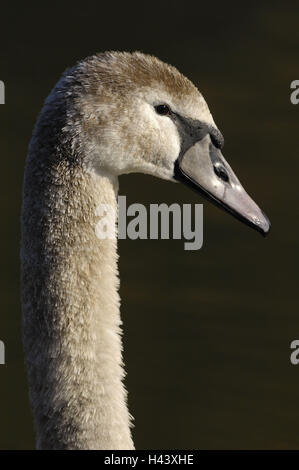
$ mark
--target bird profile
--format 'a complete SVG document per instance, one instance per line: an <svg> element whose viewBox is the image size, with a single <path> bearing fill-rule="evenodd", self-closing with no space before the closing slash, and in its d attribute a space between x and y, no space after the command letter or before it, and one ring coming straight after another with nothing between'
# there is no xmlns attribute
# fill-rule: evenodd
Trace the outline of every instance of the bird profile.
<svg viewBox="0 0 299 470"><path fill-rule="evenodd" d="M263 234L270 230L270 222L246 192L222 154L224 139L214 121L204 98L194 85L175 68L152 56L137 52L106 52L89 57L66 71L46 99L33 133L26 162L23 191L21 256L22 272L23 339L28 375L30 399L36 429L38 449L134 449L131 433L132 421L127 405L127 393L123 384L124 372L122 350L117 244L116 239L100 239L96 236L97 208L100 204L108 204L117 211L118 178L124 173L144 173L174 182L182 182Z"/></svg>

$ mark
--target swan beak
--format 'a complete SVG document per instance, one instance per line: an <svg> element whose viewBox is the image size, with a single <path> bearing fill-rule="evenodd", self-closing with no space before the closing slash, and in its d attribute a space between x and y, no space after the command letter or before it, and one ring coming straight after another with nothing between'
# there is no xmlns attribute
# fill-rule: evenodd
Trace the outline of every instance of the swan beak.
<svg viewBox="0 0 299 470"><path fill-rule="evenodd" d="M230 213L241 221L265 235L270 231L270 222L268 218L246 192L237 178L233 171L224 158L219 148L216 148L212 142L210 136L206 135L203 139L197 142L178 158L175 165L175 179L179 180L194 189L212 202Z"/></svg>

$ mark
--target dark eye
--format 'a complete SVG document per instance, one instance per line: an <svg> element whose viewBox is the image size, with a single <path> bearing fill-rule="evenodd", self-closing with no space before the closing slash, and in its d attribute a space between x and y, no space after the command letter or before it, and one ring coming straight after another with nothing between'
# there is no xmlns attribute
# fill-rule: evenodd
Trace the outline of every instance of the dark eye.
<svg viewBox="0 0 299 470"><path fill-rule="evenodd" d="M171 111L169 107L165 104L161 104L156 106L155 107L156 112L160 115L170 115L171 113Z"/></svg>
<svg viewBox="0 0 299 470"><path fill-rule="evenodd" d="M222 180L226 182L230 181L226 170L223 166L219 164L215 164L214 167L214 171L217 176L218 177Z"/></svg>

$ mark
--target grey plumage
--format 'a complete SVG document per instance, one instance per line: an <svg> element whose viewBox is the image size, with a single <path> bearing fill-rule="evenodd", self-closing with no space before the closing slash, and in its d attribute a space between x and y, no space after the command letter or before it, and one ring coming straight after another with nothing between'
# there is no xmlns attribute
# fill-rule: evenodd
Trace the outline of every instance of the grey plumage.
<svg viewBox="0 0 299 470"><path fill-rule="evenodd" d="M151 103L165 99L186 114L213 124L213 119L203 98L194 86L174 68L152 57L137 53L106 53L91 57L66 72L46 101L35 128L27 157L24 184L22 218L22 272L23 334L31 401L37 434L37 448L42 449L132 449L131 422L126 403L126 393L124 389L118 287L116 240L99 240L95 235L96 207L101 203L111 204L115 209L119 174L138 171L173 180L173 166L179 151L179 137L173 124L155 116Z"/></svg>

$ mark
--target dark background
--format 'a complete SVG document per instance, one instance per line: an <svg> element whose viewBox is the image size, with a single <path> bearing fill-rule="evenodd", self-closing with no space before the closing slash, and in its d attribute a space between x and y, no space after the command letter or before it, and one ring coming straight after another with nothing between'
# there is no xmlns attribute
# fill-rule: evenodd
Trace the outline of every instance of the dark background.
<svg viewBox="0 0 299 470"><path fill-rule="evenodd" d="M123 176L120 180L120 194L127 195L128 203L181 202L204 203L204 247L196 252L183 251L183 241L121 241L119 245L122 307L126 369L130 411L135 417L134 437L137 448L299 449L298 424L299 367L290 364L290 342L299 338L299 323L297 306L298 170L298 107L290 103L290 82L299 78L298 61L298 2L141 2L137 4L129 2L63 2L17 3L13 1L1 5L1 34L0 79L6 83L6 104L0 106L1 196L1 295L0 338L6 344L6 366L0 366L0 449L26 449L34 447L34 436L22 353L19 266L20 212L24 162L34 122L45 98L65 68L93 53L108 50L139 50L153 54L177 67L197 85L206 98L215 120L225 137L224 154L246 188L271 219L272 231L267 239L205 202L186 188L142 175Z"/></svg>

